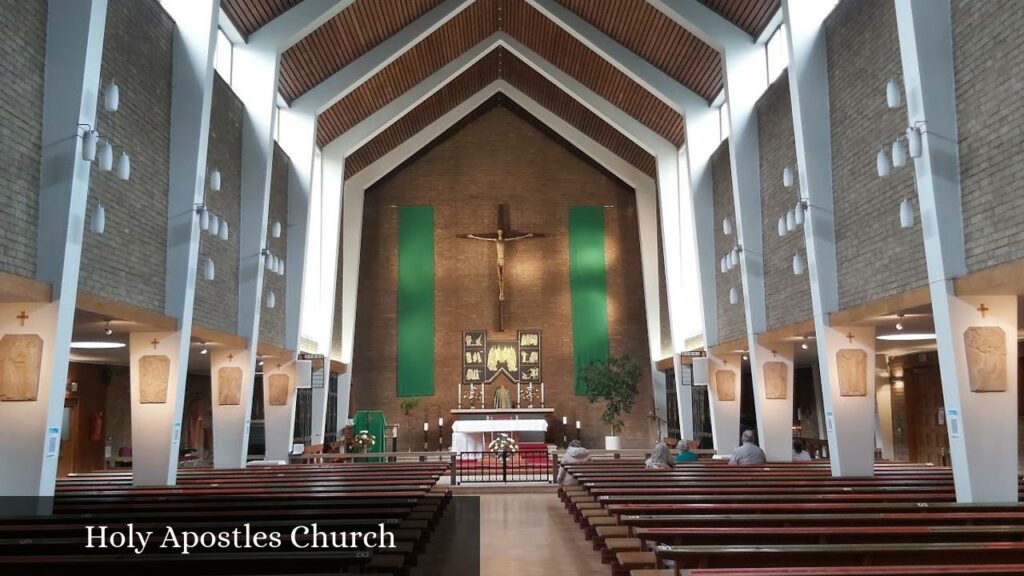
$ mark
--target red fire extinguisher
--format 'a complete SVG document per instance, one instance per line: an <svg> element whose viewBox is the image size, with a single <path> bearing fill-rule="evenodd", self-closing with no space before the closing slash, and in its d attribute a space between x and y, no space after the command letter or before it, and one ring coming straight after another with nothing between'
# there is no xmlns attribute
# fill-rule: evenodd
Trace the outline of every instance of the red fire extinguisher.
<svg viewBox="0 0 1024 576"><path fill-rule="evenodd" d="M90 419L90 441L94 442L98 442L102 440L103 417L103 412L95 412Z"/></svg>

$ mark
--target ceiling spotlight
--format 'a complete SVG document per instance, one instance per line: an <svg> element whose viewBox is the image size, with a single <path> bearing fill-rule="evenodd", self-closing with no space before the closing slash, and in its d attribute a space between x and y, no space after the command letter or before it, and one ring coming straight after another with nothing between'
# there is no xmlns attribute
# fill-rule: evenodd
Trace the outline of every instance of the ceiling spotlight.
<svg viewBox="0 0 1024 576"><path fill-rule="evenodd" d="M800 346L803 350L807 350L809 347L806 336L804 336Z"/></svg>
<svg viewBox="0 0 1024 576"><path fill-rule="evenodd" d="M886 103L889 108L898 108L901 104L901 93L898 85L894 79L890 79L886 85Z"/></svg>
<svg viewBox="0 0 1024 576"><path fill-rule="evenodd" d="M900 313L897 317L898 320L895 327L897 331L902 331L904 328L902 321L904 317L904 314Z"/></svg>
<svg viewBox="0 0 1024 576"><path fill-rule="evenodd" d="M745 355L742 355L742 360L746 361L749 360L749 356L747 354L743 354Z"/></svg>
<svg viewBox="0 0 1024 576"><path fill-rule="evenodd" d="M208 350L206 346L206 342L202 342L201 344L202 348L201 347L200 354L202 355L206 355L208 354Z"/></svg>
<svg viewBox="0 0 1024 576"><path fill-rule="evenodd" d="M105 331L104 330L105 335L109 336L113 334L113 330L110 327L110 321L107 321Z"/></svg>

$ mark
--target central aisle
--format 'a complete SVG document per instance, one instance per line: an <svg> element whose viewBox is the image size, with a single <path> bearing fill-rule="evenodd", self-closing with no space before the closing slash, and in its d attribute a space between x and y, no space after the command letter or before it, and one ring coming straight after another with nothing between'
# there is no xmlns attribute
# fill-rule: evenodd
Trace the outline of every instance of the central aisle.
<svg viewBox="0 0 1024 576"><path fill-rule="evenodd" d="M583 532L567 512L555 492L540 494L498 494L481 496L481 518L482 576L514 576L588 575L609 573L610 568L601 563L599 553L593 550L591 543L585 540Z"/></svg>

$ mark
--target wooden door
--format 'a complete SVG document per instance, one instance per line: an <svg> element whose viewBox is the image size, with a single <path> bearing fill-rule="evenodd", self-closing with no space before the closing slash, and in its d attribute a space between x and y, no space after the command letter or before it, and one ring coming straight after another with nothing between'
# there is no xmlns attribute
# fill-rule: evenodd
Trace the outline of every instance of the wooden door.
<svg viewBox="0 0 1024 576"><path fill-rule="evenodd" d="M944 413L944 405L938 366L922 366L907 370L905 376L906 405L908 422L907 436L910 460L914 462L929 463L940 465L949 463L948 455L949 449Z"/></svg>

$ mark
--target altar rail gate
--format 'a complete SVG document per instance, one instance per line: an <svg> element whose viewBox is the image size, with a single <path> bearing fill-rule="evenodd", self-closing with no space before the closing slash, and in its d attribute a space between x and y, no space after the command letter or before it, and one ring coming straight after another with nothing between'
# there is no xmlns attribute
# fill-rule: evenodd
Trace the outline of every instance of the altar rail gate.
<svg viewBox="0 0 1024 576"><path fill-rule="evenodd" d="M554 455L546 450L524 450L522 451L497 453L487 452L459 452L455 458L456 480L458 484L469 483L492 483L537 482L553 483Z"/></svg>

